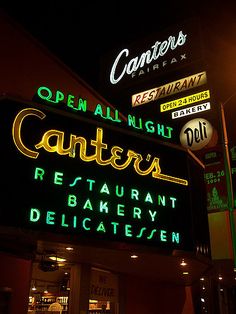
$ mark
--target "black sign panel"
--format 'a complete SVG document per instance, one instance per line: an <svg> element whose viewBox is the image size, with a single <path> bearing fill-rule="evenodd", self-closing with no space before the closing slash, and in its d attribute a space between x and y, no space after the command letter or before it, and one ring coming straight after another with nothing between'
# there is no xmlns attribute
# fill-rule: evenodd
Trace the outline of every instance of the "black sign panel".
<svg viewBox="0 0 236 314"><path fill-rule="evenodd" d="M203 61L203 50L200 31L200 25L198 19L192 19L184 22L180 25L179 24L157 33L150 30L150 35L140 39L130 44L124 45L107 53L101 60L101 86L102 94L114 104L118 105L120 109L125 110L125 106L129 105L126 97L126 103L122 102L125 98L121 95L129 95L152 87L159 86L169 81L176 79L186 74L185 69L190 66L202 65ZM196 69L192 68L193 72Z"/></svg>
<svg viewBox="0 0 236 314"><path fill-rule="evenodd" d="M166 145L162 145L147 138L138 136L133 133L72 114L67 115L61 111L42 105L24 104L10 100L3 100L1 104L1 113L0 118L1 134L0 145L3 174L1 180L2 203L0 217L2 225L14 226L59 233L73 234L81 238L97 239L149 245L159 248L193 250L196 243L193 224L192 183L190 176L194 164L194 173L198 168L200 184L201 170L184 150L178 150ZM207 218L200 209L202 206L198 205L198 215L206 222ZM202 190L198 189L198 196L202 198Z"/></svg>

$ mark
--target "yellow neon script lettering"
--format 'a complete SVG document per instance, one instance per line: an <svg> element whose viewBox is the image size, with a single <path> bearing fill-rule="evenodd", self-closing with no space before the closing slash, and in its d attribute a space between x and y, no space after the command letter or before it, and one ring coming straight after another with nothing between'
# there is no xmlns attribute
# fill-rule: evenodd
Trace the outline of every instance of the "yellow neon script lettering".
<svg viewBox="0 0 236 314"><path fill-rule="evenodd" d="M126 168L130 165L132 160L134 160L133 166L137 174L144 176L152 173L152 177L155 178L168 181L179 184L188 185L188 181L187 180L163 174L161 174L161 169L159 163L159 158L154 157L150 165L150 154L146 159L149 165L146 170L141 169L141 164L143 161L142 155L132 150L128 149L127 154L123 154L124 150L118 146L112 146L110 151L111 155L109 159L105 160L103 158L103 150L108 150L108 144L103 143L103 128L97 128L96 133L96 140L90 140L90 145L95 147L95 153L89 156L87 154L87 140L83 137L70 134L70 141L68 147L64 148L64 139L65 133L62 131L53 129L49 130L44 133L40 142L34 145L36 149L42 148L50 153L56 153L60 155L67 155L72 158L76 158L76 150L77 144L80 144L79 155L80 159L86 162L94 161L98 164L102 166L110 165L117 170L122 170ZM47 116L40 110L33 108L27 108L20 111L17 115L13 123L12 133L14 142L19 151L28 157L33 158L37 158L39 154L38 152L30 149L25 146L22 140L22 123L27 116L35 116L42 120ZM124 162L120 159L125 159Z"/></svg>
<svg viewBox="0 0 236 314"><path fill-rule="evenodd" d="M46 116L44 113L36 109L32 108L28 108L28 109L21 110L17 115L13 123L12 134L14 142L16 146L20 152L28 157L33 158L37 158L39 154L40 153L31 150L26 147L23 143L21 136L21 129L24 118L25 118L30 115L32 116L32 115L37 117L41 119L41 120L45 118Z"/></svg>

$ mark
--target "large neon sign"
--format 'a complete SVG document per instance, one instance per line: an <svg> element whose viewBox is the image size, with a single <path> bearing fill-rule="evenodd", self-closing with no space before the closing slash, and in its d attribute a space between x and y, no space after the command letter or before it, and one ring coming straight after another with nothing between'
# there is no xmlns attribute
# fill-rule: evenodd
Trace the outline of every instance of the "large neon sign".
<svg viewBox="0 0 236 314"><path fill-rule="evenodd" d="M9 166L2 176L1 189L6 204L0 211L1 224L76 236L82 239L86 238L146 245L171 249L192 249L193 241L190 235L192 231L192 218L190 197L191 185L189 179L189 157L185 150L174 148L137 135L109 125L99 125L98 121L85 119L77 115L65 116L61 110L35 104L31 107L11 100L9 105L1 107L4 112L0 117L1 134L0 145L2 162Z"/></svg>
<svg viewBox="0 0 236 314"><path fill-rule="evenodd" d="M168 53L169 50L175 50L178 46L182 46L185 44L187 35L180 31L177 36L169 36L167 40L162 41L156 41L152 47L148 50L140 55L135 57L128 61L126 60L129 55L129 49L123 49L116 57L111 69L110 76L110 81L112 84L116 84L126 75L131 75L137 71L137 70L142 68L146 65L150 64L154 61ZM118 71L119 65L121 62L123 65L121 71Z"/></svg>
<svg viewBox="0 0 236 314"><path fill-rule="evenodd" d="M55 152L60 155L67 155L73 158L78 157L85 162L89 162L93 161L102 166L110 165L117 170L122 170L128 167L133 160L133 167L136 173L142 176L147 175L151 173L152 177L155 178L172 182L185 185L188 185L188 181L184 179L173 177L169 175L162 174L158 157L151 158L150 153L145 160L150 164L146 170L141 170L144 159L142 155L130 149L124 154L124 149L118 146L112 146L110 150L110 157L106 161L103 157L103 151L108 149L108 145L103 142L103 128L97 128L96 135L96 140L90 140L90 145L95 147L95 153L89 156L87 153L87 142L86 138L74 134L70 134L69 146L64 149L65 138L65 133L59 130L51 129L44 133L40 142L33 146L37 149L41 148L51 153ZM42 120L47 116L41 111L34 108L26 108L19 112L14 120L12 132L14 142L19 151L26 156L32 158L37 158L39 154L37 151L30 149L23 143L21 131L23 122L26 117L35 116ZM76 152L77 144L79 144L79 154L77 156ZM128 157L122 164L122 160L127 157ZM51 140L54 144L50 144Z"/></svg>
<svg viewBox="0 0 236 314"><path fill-rule="evenodd" d="M156 122L149 119L147 120L129 113L126 118L123 114L123 120L120 113L117 109L115 109L98 103L95 108L90 114L97 118L101 118L115 124L126 124L123 126L152 135L166 139L172 139L173 132L173 128L167 125ZM53 93L51 89L45 86L40 86L37 91L37 97L41 100L45 101L48 104L55 106L59 106L63 104L63 108L71 110L76 113L88 113L88 105L87 100L75 95L63 93L61 90L57 90Z"/></svg>

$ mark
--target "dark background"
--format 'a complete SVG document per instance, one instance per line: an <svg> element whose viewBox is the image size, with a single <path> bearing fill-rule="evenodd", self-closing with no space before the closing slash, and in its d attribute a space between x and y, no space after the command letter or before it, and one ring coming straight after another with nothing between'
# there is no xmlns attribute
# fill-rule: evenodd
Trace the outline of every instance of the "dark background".
<svg viewBox="0 0 236 314"><path fill-rule="evenodd" d="M123 47L136 40L144 38L151 33L158 33L173 25L180 24L184 21L195 17L200 18L209 50L209 61L214 63L216 82L216 89L219 93L219 98L224 102L236 89L236 82L235 78L236 66L235 56L236 48L236 1L144 1L75 1L70 1L60 4L54 1L46 2L12 3L8 1L1 8L20 23L51 51L88 83L99 92L100 57L115 48Z"/></svg>

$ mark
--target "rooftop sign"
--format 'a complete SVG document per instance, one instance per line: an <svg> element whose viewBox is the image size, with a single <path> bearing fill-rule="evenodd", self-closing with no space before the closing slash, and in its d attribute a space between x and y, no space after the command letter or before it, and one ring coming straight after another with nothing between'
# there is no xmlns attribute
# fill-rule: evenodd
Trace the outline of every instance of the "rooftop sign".
<svg viewBox="0 0 236 314"><path fill-rule="evenodd" d="M171 35L166 39L162 41L157 40L148 50L132 58L128 55L130 55L129 49L126 48L120 51L115 59L113 64L111 68L110 77L110 84L117 84L123 77L128 76L134 77L137 71L143 71L142 69L150 66L155 62L165 56L169 51L173 51L179 47L184 45L186 41L187 34L184 34L181 29L176 36ZM184 54L181 58L185 58ZM171 62L177 62L172 60Z"/></svg>

